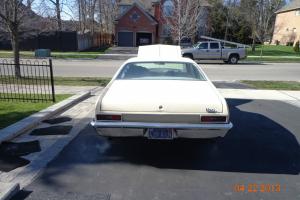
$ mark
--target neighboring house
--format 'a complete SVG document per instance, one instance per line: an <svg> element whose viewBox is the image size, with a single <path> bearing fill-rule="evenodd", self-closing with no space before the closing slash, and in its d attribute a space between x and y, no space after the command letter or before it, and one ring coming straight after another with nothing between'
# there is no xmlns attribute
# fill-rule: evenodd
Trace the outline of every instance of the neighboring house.
<svg viewBox="0 0 300 200"><path fill-rule="evenodd" d="M118 0L118 17L115 21L115 41L118 46L136 46L152 44L159 43L164 43L168 42L171 37L171 32L167 24L162 20L164 16L172 15L173 1L171 0ZM198 21L198 36L202 35L206 35L209 29L208 26L208 9L204 9L209 5L206 1L203 5L203 8Z"/></svg>
<svg viewBox="0 0 300 200"><path fill-rule="evenodd" d="M275 44L280 44L284 45L291 44L295 45L296 42L300 40L300 0L294 0L276 12L277 15L275 24L272 43Z"/></svg>

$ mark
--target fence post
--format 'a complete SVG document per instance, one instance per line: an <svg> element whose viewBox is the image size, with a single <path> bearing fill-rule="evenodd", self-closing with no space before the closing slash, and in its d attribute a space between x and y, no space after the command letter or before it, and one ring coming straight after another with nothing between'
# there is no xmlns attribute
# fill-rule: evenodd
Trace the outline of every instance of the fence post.
<svg viewBox="0 0 300 200"><path fill-rule="evenodd" d="M52 98L53 102L56 102L55 96L54 81L53 72L52 59L49 59L50 74L51 78L51 82L52 94Z"/></svg>

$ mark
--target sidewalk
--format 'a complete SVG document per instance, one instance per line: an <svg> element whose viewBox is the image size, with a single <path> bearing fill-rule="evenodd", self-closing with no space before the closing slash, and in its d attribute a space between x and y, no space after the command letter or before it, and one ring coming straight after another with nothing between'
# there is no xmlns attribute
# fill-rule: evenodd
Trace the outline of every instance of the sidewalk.
<svg viewBox="0 0 300 200"><path fill-rule="evenodd" d="M226 98L235 99L248 99L253 100L251 99L264 100L273 100L282 101L293 105L297 107L300 107L300 91L295 91L275 90L265 90L245 89L218 89L221 94Z"/></svg>
<svg viewBox="0 0 300 200"><path fill-rule="evenodd" d="M286 101L293 100L300 101L300 91L295 91L275 90L265 90L247 89L218 89L222 95L226 98L248 99L252 99L271 100L275 100Z"/></svg>

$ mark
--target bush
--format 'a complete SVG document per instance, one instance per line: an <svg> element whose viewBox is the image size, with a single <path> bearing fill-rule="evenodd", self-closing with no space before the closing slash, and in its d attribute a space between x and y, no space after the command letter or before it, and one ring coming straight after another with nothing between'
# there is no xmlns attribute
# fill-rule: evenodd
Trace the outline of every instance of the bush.
<svg viewBox="0 0 300 200"><path fill-rule="evenodd" d="M298 45L300 45L299 42L300 41L297 41L294 47L294 51L296 52L300 52L300 46Z"/></svg>

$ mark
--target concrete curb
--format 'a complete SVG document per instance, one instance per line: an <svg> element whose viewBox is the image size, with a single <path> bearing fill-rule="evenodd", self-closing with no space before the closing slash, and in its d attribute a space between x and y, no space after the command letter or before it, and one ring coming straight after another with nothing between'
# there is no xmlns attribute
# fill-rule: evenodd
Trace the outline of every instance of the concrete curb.
<svg viewBox="0 0 300 200"><path fill-rule="evenodd" d="M0 200L8 200L14 196L18 191L19 193L20 188L19 184L3 183L0 182Z"/></svg>
<svg viewBox="0 0 300 200"><path fill-rule="evenodd" d="M7 141L11 140L21 134L33 128L39 124L40 122L53 116L69 107L90 96L90 91L80 93L73 96L56 104L51 106L20 121L13 124L8 127L1 130L0 133L0 144L5 141Z"/></svg>

